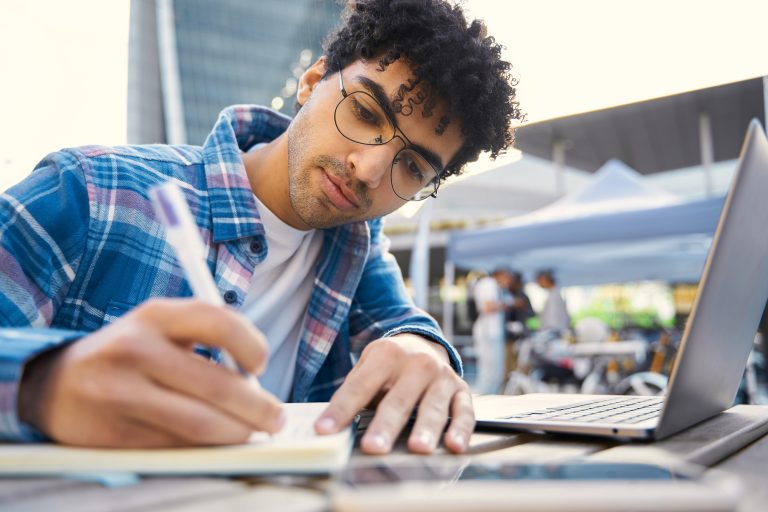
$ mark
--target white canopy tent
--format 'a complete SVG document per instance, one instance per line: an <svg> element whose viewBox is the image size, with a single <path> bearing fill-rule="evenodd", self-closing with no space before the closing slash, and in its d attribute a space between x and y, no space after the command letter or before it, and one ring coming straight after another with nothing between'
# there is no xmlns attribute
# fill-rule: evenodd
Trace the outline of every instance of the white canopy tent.
<svg viewBox="0 0 768 512"><path fill-rule="evenodd" d="M509 266L530 276L539 269L553 269L560 284L564 286L647 280L659 280L693 282L699 279L724 200L724 195L696 200L686 200L649 184L642 176L618 160L610 160L596 172L590 183L546 207L526 215L515 217L496 227L452 233L448 242L445 271L446 285L454 282L455 267L491 269L500 266ZM452 301L444 301L444 327L451 332L453 313Z"/></svg>
<svg viewBox="0 0 768 512"><path fill-rule="evenodd" d="M537 210L553 202L559 197L555 190L558 172L549 161L535 156L522 155L514 150L492 161L482 154L480 160L470 163L463 174L449 178L439 189L438 197L427 201L409 202L385 218L388 230L410 234L410 236L390 236L394 249L411 249L414 243L413 237L418 225L418 217L423 215L422 208L431 202L430 225L459 224L473 227L480 224L521 215ZM566 167L563 172L562 180L566 191L573 191L586 185L594 176L590 173Z"/></svg>
<svg viewBox="0 0 768 512"><path fill-rule="evenodd" d="M412 249L409 274L417 305L426 309L429 284L429 247L446 247L450 231L444 230L433 231L429 228L434 224L467 224L471 226L484 222L521 215L551 203L556 197L554 192L557 172L550 163L535 156L526 156L512 150L492 161L485 155L470 165L470 169L460 176L451 178L442 185L437 198L419 202L409 202L400 209L386 217L386 225L393 250ZM592 176L585 172L566 167L562 172L561 181L566 190L574 190L589 182Z"/></svg>

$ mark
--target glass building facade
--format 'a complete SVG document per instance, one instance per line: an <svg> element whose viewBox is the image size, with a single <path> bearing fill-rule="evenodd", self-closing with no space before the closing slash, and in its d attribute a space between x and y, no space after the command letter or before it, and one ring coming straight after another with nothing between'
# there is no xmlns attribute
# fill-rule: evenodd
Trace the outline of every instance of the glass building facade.
<svg viewBox="0 0 768 512"><path fill-rule="evenodd" d="M202 144L222 109L228 105L246 103L265 105L292 115L298 76L320 56L322 39L339 22L342 4L331 0L132 0L129 56L128 135L130 143L164 142Z"/></svg>

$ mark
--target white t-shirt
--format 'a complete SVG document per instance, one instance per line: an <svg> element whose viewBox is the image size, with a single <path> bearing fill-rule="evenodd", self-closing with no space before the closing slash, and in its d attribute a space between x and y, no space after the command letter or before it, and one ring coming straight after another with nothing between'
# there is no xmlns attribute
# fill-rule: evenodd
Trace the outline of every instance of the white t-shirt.
<svg viewBox="0 0 768 512"><path fill-rule="evenodd" d="M570 316L565 302L558 287L554 285L550 290L540 315L540 326L541 330L547 330L551 329L562 330L567 330L570 326Z"/></svg>
<svg viewBox="0 0 768 512"><path fill-rule="evenodd" d="M284 401L289 399L292 388L300 334L313 286L316 265L322 245L322 232L317 230L302 231L287 225L256 198L257 207L264 226L268 250L266 259L256 266L242 309L243 314L266 336L269 348L269 357L266 372L259 377L260 385Z"/></svg>
<svg viewBox="0 0 768 512"><path fill-rule="evenodd" d="M504 311L484 312L485 306L489 304L500 304L503 300L503 294L496 280L492 277L483 277L474 285L473 294L479 314L473 326L473 339L477 356L477 377L472 386L473 393L488 394L498 393L503 382L504 372Z"/></svg>

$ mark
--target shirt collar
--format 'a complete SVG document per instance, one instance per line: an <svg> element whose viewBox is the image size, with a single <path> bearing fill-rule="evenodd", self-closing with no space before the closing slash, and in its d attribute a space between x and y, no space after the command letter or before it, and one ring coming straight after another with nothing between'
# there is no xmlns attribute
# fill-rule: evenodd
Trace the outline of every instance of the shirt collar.
<svg viewBox="0 0 768 512"><path fill-rule="evenodd" d="M242 160L242 152L246 151L255 144L272 141L286 130L291 121L289 117L264 107L249 105L237 105L226 108L222 111L216 124L203 145L203 155L206 181L211 209L213 241L217 243L264 234L264 228L258 213L252 190Z"/></svg>

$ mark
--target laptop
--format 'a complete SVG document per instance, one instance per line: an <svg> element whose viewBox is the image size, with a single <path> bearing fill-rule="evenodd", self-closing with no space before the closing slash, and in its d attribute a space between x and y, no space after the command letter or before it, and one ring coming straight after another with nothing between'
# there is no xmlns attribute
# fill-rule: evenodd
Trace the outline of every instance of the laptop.
<svg viewBox="0 0 768 512"><path fill-rule="evenodd" d="M733 404L768 296L768 201L765 196L768 189L768 140L759 122L753 119L750 125L702 274L698 293L686 326L665 397L651 397L603 395L523 395L490 404L480 400L476 409L477 428L541 431L640 439L661 439L718 414Z"/></svg>

